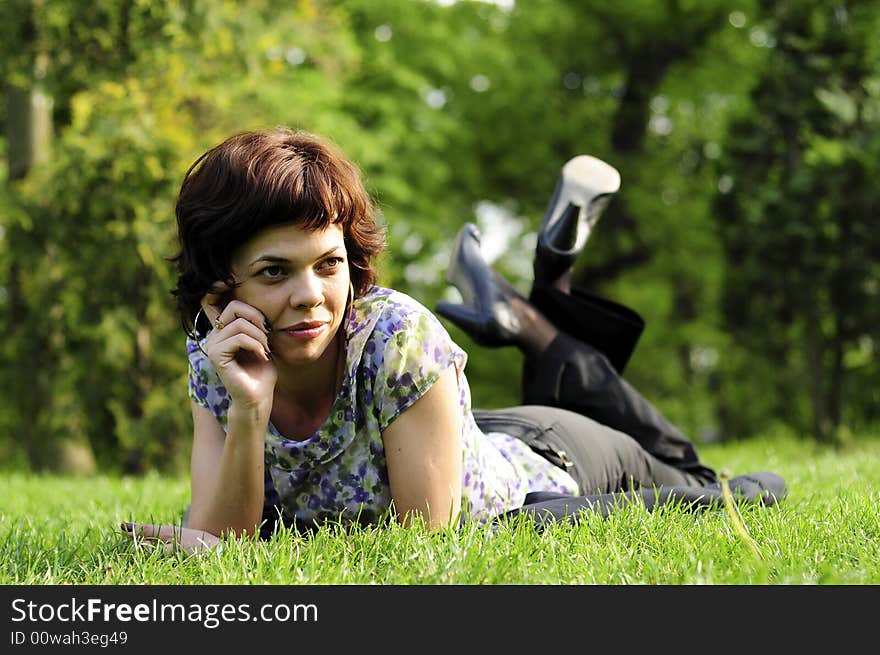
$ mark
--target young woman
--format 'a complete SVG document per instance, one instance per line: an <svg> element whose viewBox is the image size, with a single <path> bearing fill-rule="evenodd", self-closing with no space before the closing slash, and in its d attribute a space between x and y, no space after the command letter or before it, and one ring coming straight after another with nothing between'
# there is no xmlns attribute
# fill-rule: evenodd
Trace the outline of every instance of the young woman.
<svg viewBox="0 0 880 655"><path fill-rule="evenodd" d="M185 175L176 208L179 233L177 304L188 336L189 392L194 428L191 467L191 501L184 527L126 524L124 530L188 549L214 545L222 535L269 534L277 521L309 528L329 520L374 523L388 516L438 527L530 510L540 520L573 516L577 507L607 511L622 494L637 495L650 505L670 490L697 503L718 496L715 473L700 462L691 443L620 376L644 324L632 310L568 288L570 268L615 185L613 168L591 158L576 158L565 167L539 235L533 291L527 301L481 260L477 228L469 223L459 232L447 279L461 291L465 305L439 304L438 313L464 328L485 346L519 346L527 356L523 406L502 410L473 410L465 370L466 357L434 314L404 293L375 285L375 261L386 243L357 168L332 144L312 134L279 128L235 135L202 155ZM770 504L784 492L781 480L769 473L738 479L736 486L744 496Z"/></svg>

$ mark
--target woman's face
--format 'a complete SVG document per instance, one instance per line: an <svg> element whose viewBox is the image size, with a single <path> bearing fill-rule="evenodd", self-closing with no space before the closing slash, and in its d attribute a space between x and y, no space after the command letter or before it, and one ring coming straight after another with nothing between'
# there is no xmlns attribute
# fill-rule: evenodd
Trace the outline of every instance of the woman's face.
<svg viewBox="0 0 880 655"><path fill-rule="evenodd" d="M234 253L231 264L234 278L240 285L235 290L235 298L260 310L271 324L270 344L273 358L289 365L307 364L319 360L333 341L344 318L349 291L350 275L342 228L332 223L325 230L307 231L295 225L282 225L269 228L259 233Z"/></svg>

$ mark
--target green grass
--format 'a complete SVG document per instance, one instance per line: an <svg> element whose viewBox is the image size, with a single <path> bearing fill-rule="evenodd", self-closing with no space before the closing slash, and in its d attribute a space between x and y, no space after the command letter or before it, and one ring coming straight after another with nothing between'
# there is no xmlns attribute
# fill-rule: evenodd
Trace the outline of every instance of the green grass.
<svg viewBox="0 0 880 655"><path fill-rule="evenodd" d="M787 437L700 447L701 457L711 465L737 474L770 469L786 477L790 496L775 508L740 507L742 521L760 551L757 557L724 510L693 513L667 506L652 514L631 506L605 519L590 514L577 526L554 526L540 533L522 520L494 531L478 526L431 534L395 526L372 529L329 526L310 537L282 531L266 542L228 542L222 551L193 555L169 554L135 545L118 533L118 523L134 519L177 523L188 498L188 480L151 475L143 478L62 478L8 473L0 475L0 584L504 584L779 584L880 584L880 439L857 440L836 451Z"/></svg>

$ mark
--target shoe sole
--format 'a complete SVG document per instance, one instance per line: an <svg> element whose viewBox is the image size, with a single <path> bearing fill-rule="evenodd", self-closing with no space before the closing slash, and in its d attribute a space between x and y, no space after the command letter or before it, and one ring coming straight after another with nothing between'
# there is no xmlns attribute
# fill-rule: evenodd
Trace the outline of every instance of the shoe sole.
<svg viewBox="0 0 880 655"><path fill-rule="evenodd" d="M544 216L539 233L539 241L543 247L562 255L572 255L580 251L588 239L590 231L597 221L610 197L619 190L621 179L617 169L600 159L587 155L580 155L569 160L563 167L555 190ZM571 204L580 208L576 236L574 246L568 250L562 250L552 245L555 240L551 235Z"/></svg>

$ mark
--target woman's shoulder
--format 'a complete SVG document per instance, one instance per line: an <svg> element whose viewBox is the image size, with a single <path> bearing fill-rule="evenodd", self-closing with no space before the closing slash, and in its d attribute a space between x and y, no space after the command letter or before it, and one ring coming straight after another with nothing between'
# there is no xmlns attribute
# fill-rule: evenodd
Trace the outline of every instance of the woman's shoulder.
<svg viewBox="0 0 880 655"><path fill-rule="evenodd" d="M362 307L368 311L392 312L397 310L403 313L416 312L432 315L434 314L420 302L411 296L397 289L374 285L360 298L356 302L356 306Z"/></svg>
<svg viewBox="0 0 880 655"><path fill-rule="evenodd" d="M373 286L367 293L355 302L356 315L354 320L361 323L368 322L372 324L373 331L377 330L385 334L394 334L421 324L427 324L445 331L436 316L420 302L411 296L396 289L377 286Z"/></svg>
<svg viewBox="0 0 880 655"><path fill-rule="evenodd" d="M396 350L414 351L418 350L425 354L433 353L438 350L455 352L457 357L463 357L463 351L452 340L448 332L436 316L420 302L408 294L394 289L375 286L355 302L356 313L349 331L357 351L365 349L370 355L389 346Z"/></svg>
<svg viewBox="0 0 880 655"><path fill-rule="evenodd" d="M204 339L199 341L188 335L186 341L186 350L189 363L188 386L190 398L199 404L211 410L221 423L225 425L225 417L230 401L226 390L209 359L203 349Z"/></svg>
<svg viewBox="0 0 880 655"><path fill-rule="evenodd" d="M199 340L187 333L185 344L185 351L190 362L200 368L202 364L206 363L211 364L203 350L203 345L204 339Z"/></svg>
<svg viewBox="0 0 880 655"><path fill-rule="evenodd" d="M379 426L382 430L397 416L422 396L450 365L454 365L459 373L463 372L467 359L465 352L455 343L437 317L420 302L407 294L393 289L375 287L354 305L371 317L372 327L359 333L350 343L349 356L355 357L358 363L358 378L365 380L370 390L371 402L379 419Z"/></svg>

